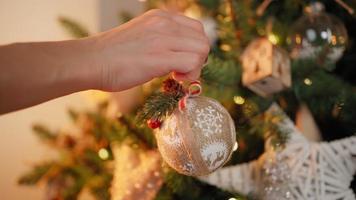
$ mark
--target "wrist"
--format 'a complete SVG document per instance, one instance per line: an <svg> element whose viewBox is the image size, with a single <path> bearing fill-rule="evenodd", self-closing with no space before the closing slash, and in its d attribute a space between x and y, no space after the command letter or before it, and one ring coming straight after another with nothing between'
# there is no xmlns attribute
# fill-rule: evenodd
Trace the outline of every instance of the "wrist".
<svg viewBox="0 0 356 200"><path fill-rule="evenodd" d="M72 85L76 86L79 90L97 89L101 89L101 73L99 57L97 54L96 45L96 40L92 38L86 38L82 39L70 41L69 49L73 50L73 57L71 57L70 62L67 66L68 69L73 76L71 76L71 81L73 81Z"/></svg>

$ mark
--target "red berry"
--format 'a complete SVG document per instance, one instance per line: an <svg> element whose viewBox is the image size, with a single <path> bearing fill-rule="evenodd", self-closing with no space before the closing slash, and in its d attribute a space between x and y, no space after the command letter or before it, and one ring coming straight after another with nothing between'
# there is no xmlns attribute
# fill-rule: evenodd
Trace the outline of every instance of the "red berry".
<svg viewBox="0 0 356 200"><path fill-rule="evenodd" d="M155 119L151 119L147 121L147 124L149 128L154 129L159 128L161 125L162 124L160 120Z"/></svg>

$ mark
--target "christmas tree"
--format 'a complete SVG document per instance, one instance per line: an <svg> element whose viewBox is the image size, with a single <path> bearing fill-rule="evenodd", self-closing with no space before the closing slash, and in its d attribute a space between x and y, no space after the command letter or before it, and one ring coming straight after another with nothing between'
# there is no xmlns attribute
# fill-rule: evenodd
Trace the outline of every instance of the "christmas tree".
<svg viewBox="0 0 356 200"><path fill-rule="evenodd" d="M238 148L234 147L231 158L222 169L208 176L198 177L184 175L171 168L175 168L157 148L158 135L156 131L163 130L162 126L170 120L186 95L186 86L168 78L158 79L139 87L100 102L96 110L84 111L69 110L70 117L80 133L79 137L39 125L34 126L34 130L41 140L58 151L58 158L40 163L19 179L19 184L32 185L42 182L46 183L46 199L76 199L84 191L88 191L97 199L286 199L355 199L356 187L355 175L356 167L356 140L356 107L355 78L356 48L354 41L356 34L354 9L356 2L349 0L332 0L319 2L306 0L279 1L261 0L146 0L147 9L159 8L177 11L201 21L211 42L211 52L207 63L202 72L201 83L203 95L218 100L229 112L233 120ZM77 39L91 34L71 19L60 18L60 22ZM299 154L288 155L288 151L296 145L308 150L302 160L293 160L293 155L298 159ZM305 189L296 180L307 180ZM133 17L123 12L122 16L126 21ZM247 176L247 172L261 176L257 178ZM339 172L346 177L336 176ZM302 170L301 175L294 172ZM298 169L298 163L304 163ZM301 133L295 127L295 123Z"/></svg>

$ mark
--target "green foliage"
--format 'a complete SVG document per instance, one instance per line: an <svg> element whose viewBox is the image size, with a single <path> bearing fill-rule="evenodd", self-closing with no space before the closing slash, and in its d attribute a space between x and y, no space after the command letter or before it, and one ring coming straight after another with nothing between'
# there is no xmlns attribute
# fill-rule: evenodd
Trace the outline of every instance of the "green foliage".
<svg viewBox="0 0 356 200"><path fill-rule="evenodd" d="M153 119L164 120L165 117L171 115L178 105L178 101L181 99L177 97L178 96L172 94L156 93L147 99L146 103L142 109L138 114L138 122L143 123L150 119Z"/></svg>
<svg viewBox="0 0 356 200"><path fill-rule="evenodd" d="M233 197L238 198L242 200L245 199L238 195L225 191L223 191L215 187L203 183L192 177L181 175L170 169L166 168L164 179L164 184L161 190L157 196L156 200L162 199L181 200L197 200L195 199L204 200L213 200L228 199Z"/></svg>
<svg viewBox="0 0 356 200"><path fill-rule="evenodd" d="M34 166L32 170L28 172L23 175L18 179L18 183L22 185L32 185L36 184L45 176L47 172L51 169L52 163L45 163L47 162Z"/></svg>
<svg viewBox="0 0 356 200"><path fill-rule="evenodd" d="M241 68L239 64L233 60L229 60L223 59L213 55L210 55L208 59L208 63L207 64L203 69L201 77L203 81L210 85L219 85L232 87L236 87L240 81L241 73Z"/></svg>
<svg viewBox="0 0 356 200"><path fill-rule="evenodd" d="M159 92L152 95L148 98L143 106L140 110L137 115L137 121L142 124L148 120L153 119L163 121L165 117L171 115L178 106L179 101L185 94L183 86L174 79L168 78L163 82L163 86L162 88L163 92Z"/></svg>
<svg viewBox="0 0 356 200"><path fill-rule="evenodd" d="M306 103L317 119L328 120L334 120L334 123L341 123L344 130L349 134L354 134L356 131L356 123L354 119L356 118L356 103L356 93L352 86L334 75L326 71L310 60L299 60L293 63L293 90L297 99L301 102ZM310 83L306 84L306 79L310 81Z"/></svg>
<svg viewBox="0 0 356 200"><path fill-rule="evenodd" d="M218 0L197 0L198 3L202 6L209 10L211 10L217 8L221 2Z"/></svg>
<svg viewBox="0 0 356 200"><path fill-rule="evenodd" d="M129 21L133 18L135 17L129 12L123 11L124 12L120 12L119 15L119 20L120 18L123 22L124 23Z"/></svg>
<svg viewBox="0 0 356 200"><path fill-rule="evenodd" d="M56 134L47 129L45 126L41 125L34 125L33 128L34 133L43 141L51 142L55 141L57 137Z"/></svg>

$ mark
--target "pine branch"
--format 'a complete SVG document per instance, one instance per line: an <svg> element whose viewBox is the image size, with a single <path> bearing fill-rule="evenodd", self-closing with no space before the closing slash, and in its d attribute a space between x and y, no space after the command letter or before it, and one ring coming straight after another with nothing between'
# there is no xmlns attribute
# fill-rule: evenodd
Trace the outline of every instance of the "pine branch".
<svg viewBox="0 0 356 200"><path fill-rule="evenodd" d="M142 109L138 112L137 116L137 120L141 125L148 120L153 119L164 121L165 117L171 115L178 105L179 100L185 95L185 93L182 85L173 79L169 78L163 82L163 92L159 92L150 96L146 101Z"/></svg>
<svg viewBox="0 0 356 200"><path fill-rule="evenodd" d="M123 11L119 13L119 19L124 23L128 22L129 21L134 18L134 15L132 13L125 11Z"/></svg>
<svg viewBox="0 0 356 200"><path fill-rule="evenodd" d="M89 36L89 31L86 29L81 25L77 22L73 20L66 17L59 17L59 22L70 35L75 38L81 38Z"/></svg>
<svg viewBox="0 0 356 200"><path fill-rule="evenodd" d="M238 63L233 60L224 60L213 55L210 55L208 60L209 60L208 64L204 67L202 73L201 77L204 82L205 83L209 85L221 86L228 87L236 87L236 85L240 82L241 72L241 68Z"/></svg>
<svg viewBox="0 0 356 200"><path fill-rule="evenodd" d="M141 142L141 145L146 148L151 148L155 147L155 141L152 133L145 134L143 130L140 130L143 132L141 132L138 130L137 129L133 123L129 123L131 122L125 117L122 117L118 118L118 121L128 129L128 132L131 134L128 136L133 136ZM151 136L150 138L148 135L148 134Z"/></svg>
<svg viewBox="0 0 356 200"><path fill-rule="evenodd" d="M165 187L163 188L165 193L177 197L177 199L193 200L199 199L200 200L223 199L228 199L234 197L241 199L245 199L239 195L235 194L225 191L219 189L213 186L203 183L192 177L187 176L179 174L172 170L168 169L165 173L164 177Z"/></svg>
<svg viewBox="0 0 356 200"><path fill-rule="evenodd" d="M138 114L138 122L142 124L143 123L150 119L157 119L163 121L165 117L171 115L173 112L177 107L179 99L176 95L170 94L165 94L160 92L149 97L141 111Z"/></svg>
<svg viewBox="0 0 356 200"><path fill-rule="evenodd" d="M34 167L30 172L28 172L21 176L18 180L18 184L23 185L33 185L38 183L47 173L51 168L53 165L53 163L49 162L47 163L45 163L35 166Z"/></svg>
<svg viewBox="0 0 356 200"><path fill-rule="evenodd" d="M42 125L36 124L38 125L34 125L32 128L35 134L43 141L49 142L53 142L57 139L57 135L50 131L49 129Z"/></svg>

